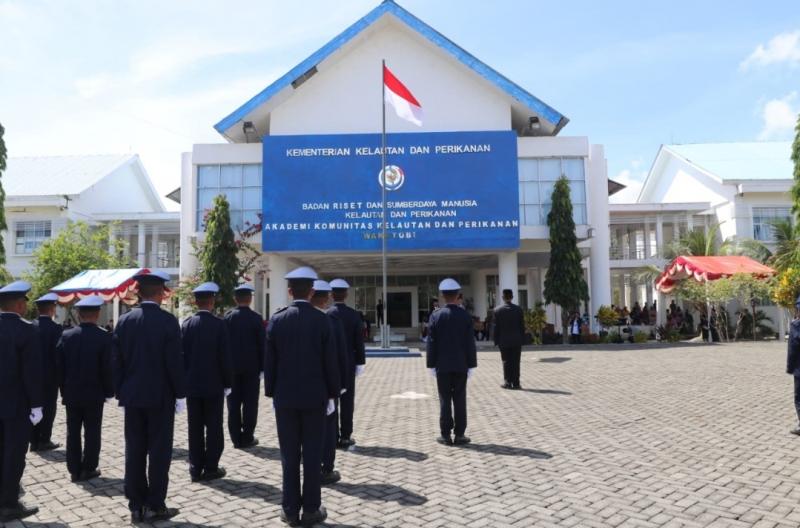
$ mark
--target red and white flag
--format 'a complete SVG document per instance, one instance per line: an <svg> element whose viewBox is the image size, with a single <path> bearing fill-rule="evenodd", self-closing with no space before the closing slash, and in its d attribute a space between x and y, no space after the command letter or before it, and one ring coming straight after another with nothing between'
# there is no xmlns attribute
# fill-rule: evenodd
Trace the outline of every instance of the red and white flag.
<svg viewBox="0 0 800 528"><path fill-rule="evenodd" d="M384 65L384 95L385 101L395 109L397 116L418 126L422 126L422 118L423 114L421 105L404 84Z"/></svg>

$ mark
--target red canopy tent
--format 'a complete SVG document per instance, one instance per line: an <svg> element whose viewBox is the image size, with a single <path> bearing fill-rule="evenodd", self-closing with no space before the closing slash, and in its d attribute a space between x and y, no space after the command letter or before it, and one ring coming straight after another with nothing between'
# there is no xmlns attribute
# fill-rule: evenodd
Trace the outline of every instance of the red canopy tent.
<svg viewBox="0 0 800 528"><path fill-rule="evenodd" d="M655 281L656 290L665 293L670 293L680 281L691 278L701 283L729 277L736 274L745 273L761 278L765 278L775 274L775 270L746 256L679 256L667 265L664 270Z"/></svg>

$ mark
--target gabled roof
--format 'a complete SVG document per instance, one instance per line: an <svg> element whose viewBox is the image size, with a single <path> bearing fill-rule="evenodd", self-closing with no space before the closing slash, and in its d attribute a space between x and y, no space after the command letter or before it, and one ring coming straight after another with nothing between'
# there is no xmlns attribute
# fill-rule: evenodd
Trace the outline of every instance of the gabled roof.
<svg viewBox="0 0 800 528"><path fill-rule="evenodd" d="M255 109L266 104L274 97L310 72L323 61L386 15L392 15L433 44L443 50L471 70L549 123L555 136L570 120L557 111L481 61L412 14L391 0L384 0L382 3L291 70L215 125L215 129L222 135L230 138L229 131Z"/></svg>
<svg viewBox="0 0 800 528"><path fill-rule="evenodd" d="M791 142L742 142L665 145L666 148L691 163L713 174L723 181L730 180L740 181L753 180L773 180L792 179Z"/></svg>
<svg viewBox="0 0 800 528"><path fill-rule="evenodd" d="M135 154L111 155L53 156L35 157L10 157L7 161L7 167L2 176L2 185L7 196L48 196L77 195L134 158Z"/></svg>

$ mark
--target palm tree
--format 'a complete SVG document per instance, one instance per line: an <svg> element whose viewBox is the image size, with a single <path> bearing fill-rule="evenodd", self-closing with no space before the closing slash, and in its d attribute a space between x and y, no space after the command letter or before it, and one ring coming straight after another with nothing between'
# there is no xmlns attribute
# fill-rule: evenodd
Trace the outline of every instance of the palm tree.
<svg viewBox="0 0 800 528"><path fill-rule="evenodd" d="M772 231L775 241L775 249L768 262L779 271L783 271L792 266L800 263L800 239L796 229L791 220L785 219L771 221Z"/></svg>

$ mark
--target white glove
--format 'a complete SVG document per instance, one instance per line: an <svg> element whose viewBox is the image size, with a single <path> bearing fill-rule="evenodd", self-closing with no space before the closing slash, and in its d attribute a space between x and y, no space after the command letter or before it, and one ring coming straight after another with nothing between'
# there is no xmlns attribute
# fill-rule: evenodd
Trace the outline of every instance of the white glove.
<svg viewBox="0 0 800 528"><path fill-rule="evenodd" d="M363 375L365 371L365 365L361 364L363 365L356 365L355 369L355 373L356 377Z"/></svg>
<svg viewBox="0 0 800 528"><path fill-rule="evenodd" d="M42 407L31 408L31 412L29 417L31 422L34 426L38 424L42 419L43 417L43 412Z"/></svg>
<svg viewBox="0 0 800 528"><path fill-rule="evenodd" d="M186 410L186 400L187 399L183 398L181 399L177 399L176 401L175 408L175 412L176 414L180 414Z"/></svg>
<svg viewBox="0 0 800 528"><path fill-rule="evenodd" d="M114 397L110 397L105 399L105 403L110 404L114 401Z"/></svg>
<svg viewBox="0 0 800 528"><path fill-rule="evenodd" d="M262 370L259 374L259 379L262 380L264 379L264 373Z"/></svg>
<svg viewBox="0 0 800 528"><path fill-rule="evenodd" d="M435 368L429 368L428 371L430 375L434 378L436 378L437 374L437 372Z"/></svg>
<svg viewBox="0 0 800 528"><path fill-rule="evenodd" d="M340 395L345 393L347 390L346 388L342 388L340 391Z"/></svg>
<svg viewBox="0 0 800 528"><path fill-rule="evenodd" d="M476 369L477 368L469 368L467 374L468 379L469 379L473 376Z"/></svg>
<svg viewBox="0 0 800 528"><path fill-rule="evenodd" d="M334 399L329 399L328 402L326 410L326 416L330 415L334 412L335 408Z"/></svg>
<svg viewBox="0 0 800 528"><path fill-rule="evenodd" d="M224 396L227 397L231 394L232 390L231 388L224 388Z"/></svg>

